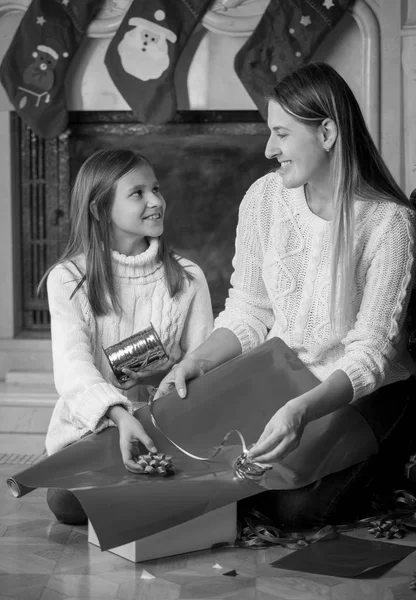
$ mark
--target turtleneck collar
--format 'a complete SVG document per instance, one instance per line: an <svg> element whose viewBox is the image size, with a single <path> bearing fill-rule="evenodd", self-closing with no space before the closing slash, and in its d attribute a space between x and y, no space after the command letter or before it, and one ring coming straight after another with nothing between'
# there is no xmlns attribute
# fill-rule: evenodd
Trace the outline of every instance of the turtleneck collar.
<svg viewBox="0 0 416 600"><path fill-rule="evenodd" d="M127 256L115 250L111 250L112 258L113 272L115 277L124 278L137 278L144 279L149 281L158 279L163 276L163 264L158 260L157 255L159 247L159 238L150 238L149 248L146 251L134 256Z"/></svg>

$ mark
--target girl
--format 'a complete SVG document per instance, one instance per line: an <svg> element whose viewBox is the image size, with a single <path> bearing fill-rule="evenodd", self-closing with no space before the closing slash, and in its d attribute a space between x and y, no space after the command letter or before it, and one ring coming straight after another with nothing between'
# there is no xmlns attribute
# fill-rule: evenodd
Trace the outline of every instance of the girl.
<svg viewBox="0 0 416 600"><path fill-rule="evenodd" d="M113 424L119 428L121 453L126 470L136 472L135 454L138 440L152 453L157 449L133 414L148 397L148 385L157 386L172 364L203 342L211 331L213 320L211 304L207 283L201 269L191 262L178 257L168 248L162 234L166 205L153 169L144 157L127 148L96 151L80 168L72 191L71 206L71 229L67 247L59 261L47 271L41 282L46 280L50 314L55 386L60 396L53 413L46 437L46 450L51 454L91 432L97 433ZM163 366L138 373L125 369L129 379L125 384L117 384L103 349L149 326L150 321L159 335L169 358ZM86 516L74 495L67 491L48 490L48 504L59 520L69 523L86 522Z"/></svg>
<svg viewBox="0 0 416 600"><path fill-rule="evenodd" d="M404 324L414 273L415 216L410 203L394 181L371 138L356 100L347 84L334 69L322 62L301 67L284 78L277 86L268 103L268 122L270 136L266 149L266 157L277 162L277 169L254 183L247 193L240 207L233 275L225 309L217 318L213 332L209 339L174 368L161 383L157 396L165 394L174 384L182 398L186 395L186 380L215 367L273 336L280 336L322 382L313 390L291 400L272 417L250 454L257 461L279 461L297 447L308 422L330 413L349 402L367 419L379 442L380 451L376 458L325 478L300 490L266 492L257 499L259 507L281 523L300 526L339 520L362 509L366 497L362 489L379 465L388 474L384 459L398 474L405 456L407 441L405 427L413 400L414 386L410 377L414 367L407 350L407 339Z"/></svg>

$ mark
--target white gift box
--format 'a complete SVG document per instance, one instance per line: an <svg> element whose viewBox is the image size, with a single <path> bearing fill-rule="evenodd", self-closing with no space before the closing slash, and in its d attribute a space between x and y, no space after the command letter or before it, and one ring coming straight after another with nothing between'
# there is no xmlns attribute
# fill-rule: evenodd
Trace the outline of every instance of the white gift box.
<svg viewBox="0 0 416 600"><path fill-rule="evenodd" d="M235 540L236 532L236 503L232 503L171 528L145 538L108 550L135 563L185 553L207 549L218 543L231 543ZM98 539L90 521L88 525L88 542L100 547Z"/></svg>

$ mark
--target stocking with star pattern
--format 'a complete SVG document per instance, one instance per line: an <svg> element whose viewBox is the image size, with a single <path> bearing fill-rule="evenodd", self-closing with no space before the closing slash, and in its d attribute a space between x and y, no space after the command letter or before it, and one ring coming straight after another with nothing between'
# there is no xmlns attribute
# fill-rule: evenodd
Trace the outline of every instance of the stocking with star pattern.
<svg viewBox="0 0 416 600"><path fill-rule="evenodd" d="M20 23L15 35L0 67L0 80L16 110L23 119L37 135L46 138L56 137L66 129L68 119L64 91L64 81L70 63L78 49L88 26L101 4L101 0L32 0Z"/></svg>
<svg viewBox="0 0 416 600"><path fill-rule="evenodd" d="M334 27L355 0L271 0L261 20L253 33L236 55L234 65L237 74L264 118L267 112L265 97L282 77L291 70L308 61L329 31Z"/></svg>

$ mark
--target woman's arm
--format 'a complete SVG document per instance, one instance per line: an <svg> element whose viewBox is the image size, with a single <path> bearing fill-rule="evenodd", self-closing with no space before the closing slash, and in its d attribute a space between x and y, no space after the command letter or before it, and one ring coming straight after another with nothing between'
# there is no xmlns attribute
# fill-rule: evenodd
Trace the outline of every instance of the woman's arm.
<svg viewBox="0 0 416 600"><path fill-rule="evenodd" d="M359 311L353 327L342 341L345 347L345 355L336 363L335 368L342 370L349 376L353 389L353 399L357 399L374 391L385 384L393 370L401 369L400 375L402 379L410 375L402 366L398 366L398 358L403 359L403 351L406 347L405 322L407 309L413 284L414 268L414 242L415 238L413 214L396 205L394 209L390 206L381 211L379 226L370 241L371 255L366 273L365 286Z"/></svg>
<svg viewBox="0 0 416 600"><path fill-rule="evenodd" d="M271 195L279 193L277 185L281 180L275 180L276 175L272 174L258 180L249 188L240 205L235 244L235 253L232 261L233 271L230 282L230 287L224 310L218 316L215 322L215 328L226 328L233 332L239 340L243 351L254 348L265 340L268 332L274 324L274 316L271 303L262 277L264 254L264 249L271 225L272 218L270 203L265 202L266 192L269 199Z"/></svg>
<svg viewBox="0 0 416 600"><path fill-rule="evenodd" d="M231 286L225 308L215 321L215 329L208 339L181 362L174 366L171 372L162 381L156 394L155 399L168 393L175 387L181 397L187 396L186 381L196 377L238 355L242 352L256 346L265 340L268 330L272 327L274 319L272 307L262 277L262 244L265 234L260 232L259 204L261 200L266 180L264 178L255 182L248 191L240 205L236 239L236 249L233 261L234 271L231 278ZM271 220L264 214L263 222L267 223Z"/></svg>
<svg viewBox="0 0 416 600"><path fill-rule="evenodd" d="M307 423L335 411L355 399L368 394L383 385L390 372L397 362L398 344L403 343L403 330L406 311L412 287L414 263L414 229L410 219L403 209L396 207L392 215L382 217L382 226L374 237L361 306L354 326L344 339L345 355L336 365L336 369L328 378L313 389L289 402L272 417L250 454L253 458L262 462L280 460L297 447Z"/></svg>
<svg viewBox="0 0 416 600"><path fill-rule="evenodd" d="M305 427L310 422L333 412L349 403L353 396L353 389L349 377L342 370L336 370L327 379L311 390L289 401L286 405L279 409L268 423L258 441L250 451L250 457L260 462L277 461L281 460L285 457L299 445Z"/></svg>
<svg viewBox="0 0 416 600"><path fill-rule="evenodd" d="M167 394L176 388L179 395L183 398L185 398L187 391L186 381L197 377L203 374L241 354L241 345L235 334L231 331L225 328L221 328L215 330L205 342L184 358L181 362L174 366L170 372L162 381L155 395L155 400L159 397Z"/></svg>

